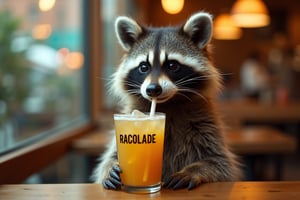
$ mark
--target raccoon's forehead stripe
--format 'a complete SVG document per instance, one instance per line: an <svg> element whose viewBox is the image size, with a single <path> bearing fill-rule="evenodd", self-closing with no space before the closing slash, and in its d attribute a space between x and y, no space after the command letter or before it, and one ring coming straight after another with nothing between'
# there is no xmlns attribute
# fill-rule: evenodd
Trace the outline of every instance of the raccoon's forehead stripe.
<svg viewBox="0 0 300 200"><path fill-rule="evenodd" d="M153 66L154 58L154 52L150 50L148 54L148 60L147 60L151 65L152 66Z"/></svg>
<svg viewBox="0 0 300 200"><path fill-rule="evenodd" d="M160 67L162 65L161 58L161 52L162 54L161 47L161 41L162 35L163 33L161 29L157 34L155 44L154 56L153 63L153 67Z"/></svg>
<svg viewBox="0 0 300 200"><path fill-rule="evenodd" d="M160 65L158 66L162 66L166 58L166 54L165 50L159 50L159 56L157 55L155 56L159 57L159 59L154 57L155 53L154 55L154 51L149 51L148 58L147 56L148 60L147 60L151 65L152 66L153 66L155 61L154 59L158 60L157 61L159 60L159 63L155 63Z"/></svg>
<svg viewBox="0 0 300 200"><path fill-rule="evenodd" d="M166 53L165 50L161 49L163 50L160 50L160 56L159 58L160 62L161 67L165 61L166 57Z"/></svg>
<svg viewBox="0 0 300 200"><path fill-rule="evenodd" d="M203 71L207 70L205 66L204 68L204 65L201 65L201 61L198 61L200 60L196 58L188 55L184 55L177 53L173 53L171 52L167 54L167 59L170 60L175 60L182 64L195 68L196 70Z"/></svg>

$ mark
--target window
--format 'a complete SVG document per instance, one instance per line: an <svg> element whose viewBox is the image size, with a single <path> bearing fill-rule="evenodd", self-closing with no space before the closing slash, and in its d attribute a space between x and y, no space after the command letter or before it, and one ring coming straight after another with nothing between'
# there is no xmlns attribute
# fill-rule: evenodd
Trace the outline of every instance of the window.
<svg viewBox="0 0 300 200"><path fill-rule="evenodd" d="M88 71L86 53L84 13L84 0L28 0L24 1L14 0L2 0L0 4L0 114L0 155L45 137L77 128L89 120L88 106L87 81Z"/></svg>
<svg viewBox="0 0 300 200"><path fill-rule="evenodd" d="M101 17L103 29L102 28L103 44L105 51L102 53L104 54L103 61L103 77L99 77L104 80L107 90L104 91L104 95L103 103L106 109L114 109L117 103L111 97L109 85L110 81L109 77L113 74L119 64L124 52L121 47L116 41L117 39L115 33L115 29L114 24L116 17L121 15L128 16L134 18L138 18L139 20L143 20L143 16L138 14L138 7L141 2L132 0L121 0L123 1L115 0L101 0Z"/></svg>

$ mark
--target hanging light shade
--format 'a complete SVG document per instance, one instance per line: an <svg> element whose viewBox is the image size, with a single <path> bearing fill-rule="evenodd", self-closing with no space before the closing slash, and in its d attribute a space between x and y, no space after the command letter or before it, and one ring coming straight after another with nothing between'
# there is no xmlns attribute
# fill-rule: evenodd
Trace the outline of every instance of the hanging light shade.
<svg viewBox="0 0 300 200"><path fill-rule="evenodd" d="M223 40L234 40L239 39L242 35L242 30L238 27L236 26L231 17L228 13L226 13L218 15L214 21L214 33L213 37L216 39Z"/></svg>
<svg viewBox="0 0 300 200"><path fill-rule="evenodd" d="M163 6L164 11L170 14L175 14L180 13L184 6L184 0L161 0L162 8Z"/></svg>
<svg viewBox="0 0 300 200"><path fill-rule="evenodd" d="M237 0L233 6L231 11L232 17L236 24L241 27L248 28L261 27L269 25L270 21L270 17L269 16L268 11L264 3L260 0Z"/></svg>

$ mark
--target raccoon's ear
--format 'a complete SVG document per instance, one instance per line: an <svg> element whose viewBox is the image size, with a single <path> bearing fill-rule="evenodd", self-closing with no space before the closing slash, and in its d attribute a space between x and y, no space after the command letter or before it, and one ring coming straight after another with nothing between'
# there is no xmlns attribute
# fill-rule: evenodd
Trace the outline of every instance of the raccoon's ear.
<svg viewBox="0 0 300 200"><path fill-rule="evenodd" d="M142 32L143 31L142 27L137 24L137 22L130 18L123 16L121 16L117 18L115 22L115 29L117 37L121 45L124 49L124 50L129 51L135 42L137 42L139 36Z"/></svg>
<svg viewBox="0 0 300 200"><path fill-rule="evenodd" d="M208 44L212 36L212 24L213 24L212 20L212 16L209 14L204 12L200 12L193 15L187 20L183 27L183 30L198 47L202 49L203 48Z"/></svg>

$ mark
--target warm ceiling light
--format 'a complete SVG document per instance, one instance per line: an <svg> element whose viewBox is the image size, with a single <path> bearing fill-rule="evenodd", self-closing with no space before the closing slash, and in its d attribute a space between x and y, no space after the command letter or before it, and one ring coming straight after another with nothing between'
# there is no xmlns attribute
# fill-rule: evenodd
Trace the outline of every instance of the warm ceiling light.
<svg viewBox="0 0 300 200"><path fill-rule="evenodd" d="M230 15L225 13L220 15L214 20L214 33L213 35L215 39L224 40L235 40L240 38L242 34L242 30L238 27L235 24L232 19Z"/></svg>
<svg viewBox="0 0 300 200"><path fill-rule="evenodd" d="M48 11L50 10L54 7L56 0L39 0L39 6L40 10L46 12L44 11Z"/></svg>
<svg viewBox="0 0 300 200"><path fill-rule="evenodd" d="M260 0L237 0L233 6L232 10L231 11L232 17L236 24L241 27L248 28L261 27L269 25L270 21L269 14L268 16L268 11L264 3Z"/></svg>
<svg viewBox="0 0 300 200"><path fill-rule="evenodd" d="M170 14L176 14L180 12L183 8L184 4L184 0L161 0L161 2L162 6L165 11L166 12Z"/></svg>

